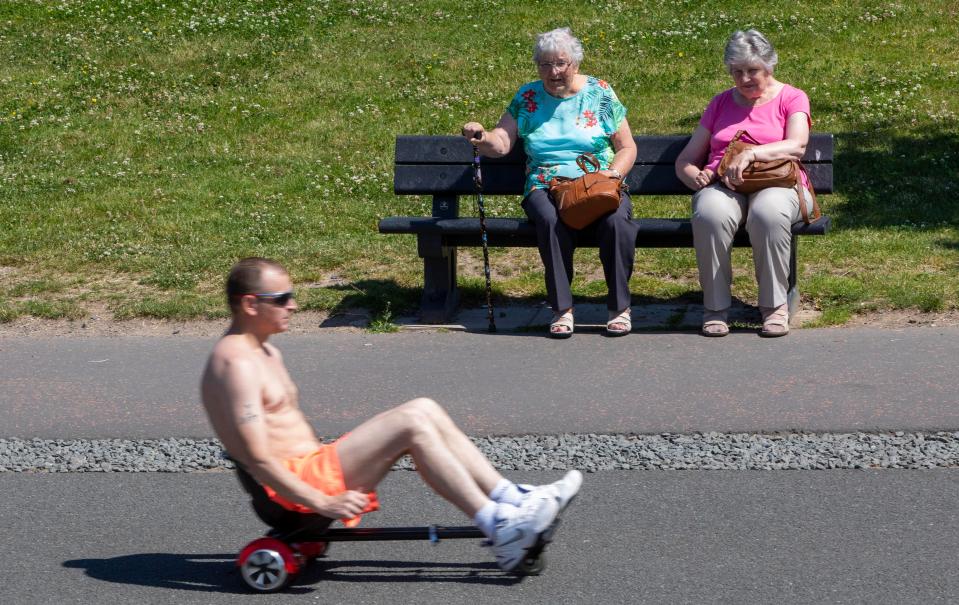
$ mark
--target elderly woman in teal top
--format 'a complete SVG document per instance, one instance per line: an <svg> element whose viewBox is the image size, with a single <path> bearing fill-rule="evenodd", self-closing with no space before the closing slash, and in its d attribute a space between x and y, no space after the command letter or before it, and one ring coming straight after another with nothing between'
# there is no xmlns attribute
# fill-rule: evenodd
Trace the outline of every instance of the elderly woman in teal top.
<svg viewBox="0 0 959 605"><path fill-rule="evenodd" d="M631 221L632 209L628 194L623 192L619 210L600 218L581 230L572 229L559 220L556 208L548 193L548 183L553 176L580 177L583 173L574 160L580 155L589 151L599 159L603 174L622 179L635 163L636 148L626 117L626 110L606 81L578 73L583 54L581 44L566 27L538 35L533 57L541 79L521 86L495 128L488 131L478 122L468 122L461 131L487 157L498 157L508 154L518 139L522 139L528 160L526 186L522 207L536 227L539 251L544 265L548 302L554 313L549 335L558 339L572 336L574 325L572 296L570 286L573 276L573 253L580 235L593 232L599 240L600 256L608 289L607 306L608 310L607 335L625 335L631 331L629 280L632 272L637 228Z"/></svg>

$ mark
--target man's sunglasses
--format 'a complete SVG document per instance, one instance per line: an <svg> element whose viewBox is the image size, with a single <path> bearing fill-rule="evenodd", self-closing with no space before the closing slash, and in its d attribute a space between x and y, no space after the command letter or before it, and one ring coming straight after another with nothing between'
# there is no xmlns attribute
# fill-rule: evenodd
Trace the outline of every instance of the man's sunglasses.
<svg viewBox="0 0 959 605"><path fill-rule="evenodd" d="M254 295L257 299L269 301L272 304L279 307L285 307L291 300L295 298L294 292L290 290L291 291L267 293L255 293Z"/></svg>

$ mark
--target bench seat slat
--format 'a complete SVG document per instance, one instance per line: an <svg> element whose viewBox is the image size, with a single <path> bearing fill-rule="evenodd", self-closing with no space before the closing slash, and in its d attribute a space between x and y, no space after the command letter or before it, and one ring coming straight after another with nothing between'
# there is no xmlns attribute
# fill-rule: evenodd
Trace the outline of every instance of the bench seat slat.
<svg viewBox="0 0 959 605"><path fill-rule="evenodd" d="M408 234L441 236L447 246L481 246L480 223L478 218L468 217L453 219L422 217L390 217L380 220L378 227L381 234ZM639 228L636 247L692 247L692 228L689 219L642 218L632 220ZM487 218L488 244L495 247L506 246L536 247L536 236L534 226L528 220L516 218ZM806 225L800 221L792 226L792 234L797 235L825 235L830 227L830 220L827 215L814 223ZM746 246L750 243L744 230L740 230L734 242L735 246ZM580 237L580 246L595 246L599 243L589 237Z"/></svg>

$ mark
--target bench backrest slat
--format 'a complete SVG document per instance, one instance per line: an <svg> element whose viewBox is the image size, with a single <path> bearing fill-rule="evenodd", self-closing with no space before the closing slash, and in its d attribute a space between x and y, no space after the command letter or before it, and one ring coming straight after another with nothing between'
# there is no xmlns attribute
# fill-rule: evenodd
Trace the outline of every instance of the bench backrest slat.
<svg viewBox="0 0 959 605"><path fill-rule="evenodd" d="M473 194L472 167L472 148L462 136L398 136L396 142L394 188L395 194ZM675 175L673 166L675 159L690 137L684 136L636 136L638 155L635 166L627 178L631 193L651 195L666 194L691 194ZM516 145L511 153L501 158L482 158L484 191L489 194L522 195L526 158L521 145ZM804 160L817 192L831 194L833 185L833 136L829 134L812 134Z"/></svg>

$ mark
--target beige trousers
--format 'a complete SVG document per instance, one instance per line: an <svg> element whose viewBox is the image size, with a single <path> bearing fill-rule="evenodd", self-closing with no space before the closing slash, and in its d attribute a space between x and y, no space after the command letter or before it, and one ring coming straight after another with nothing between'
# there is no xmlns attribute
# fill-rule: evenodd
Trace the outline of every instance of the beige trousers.
<svg viewBox="0 0 959 605"><path fill-rule="evenodd" d="M732 275L731 252L734 235L744 222L751 242L761 307L775 307L787 303L787 295L792 224L801 218L797 191L793 188L768 188L747 196L733 191L717 182L693 194L692 228L700 282L704 295L704 307L717 312L730 307ZM811 213L812 197L808 190L804 190L805 201Z"/></svg>

